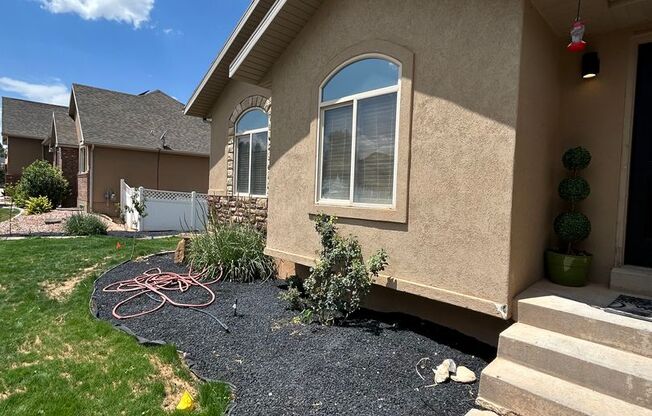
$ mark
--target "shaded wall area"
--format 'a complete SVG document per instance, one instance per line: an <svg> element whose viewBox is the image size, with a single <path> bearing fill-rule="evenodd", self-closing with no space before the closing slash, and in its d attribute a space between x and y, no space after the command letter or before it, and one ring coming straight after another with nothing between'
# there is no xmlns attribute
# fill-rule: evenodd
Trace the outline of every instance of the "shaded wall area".
<svg viewBox="0 0 652 416"><path fill-rule="evenodd" d="M157 152L150 152L100 147L96 146L92 152L92 185L93 211L117 217L119 211L120 185L120 179L125 179L128 185L134 187L142 186L146 188L188 192L194 191L206 193L208 186L208 157L163 154L159 156Z"/></svg>
<svg viewBox="0 0 652 416"><path fill-rule="evenodd" d="M556 185L553 170L560 160L559 111L560 96L559 67L564 42L555 36L550 28L530 2L525 0L524 9L516 136L511 232L510 295L514 296L539 279L544 277L543 253L549 245L552 228L553 207L557 205Z"/></svg>
<svg viewBox="0 0 652 416"><path fill-rule="evenodd" d="M630 46L634 31L623 31L588 38L590 48L598 52L602 64L599 76L590 80L583 80L580 75L580 55L563 54L561 62L561 84L562 90L560 111L561 145L560 153L567 148L580 145L586 147L593 155L591 164L582 174L588 181L592 190L589 198L580 203L578 208L588 216L592 223L592 232L588 239L578 246L594 254L590 275L591 281L603 284L609 283L610 270L615 264L620 178L625 121L629 116L625 113L627 81L631 73ZM558 161L555 172L556 182L566 174Z"/></svg>
<svg viewBox="0 0 652 416"><path fill-rule="evenodd" d="M54 164L62 170L63 175L68 181L70 188L70 193L62 203L62 206L67 207L73 207L77 205L77 194L78 182L77 178L79 169L78 165L79 153L79 149L70 147L57 147L55 155Z"/></svg>
<svg viewBox="0 0 652 416"><path fill-rule="evenodd" d="M29 139L9 136L7 139L7 172L6 183L12 183L17 182L22 174L22 170L35 161L43 159L43 151L42 140L38 139Z"/></svg>

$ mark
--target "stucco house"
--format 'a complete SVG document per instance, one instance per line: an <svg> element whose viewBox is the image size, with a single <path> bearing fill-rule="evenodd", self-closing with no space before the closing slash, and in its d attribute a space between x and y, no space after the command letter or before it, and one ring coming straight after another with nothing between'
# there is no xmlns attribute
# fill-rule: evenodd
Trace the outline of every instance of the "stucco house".
<svg viewBox="0 0 652 416"><path fill-rule="evenodd" d="M185 106L186 114L212 121L209 188L217 212L243 220L252 219L232 207L238 205L257 210L254 223L267 231L266 252L280 261L282 273L302 273L314 263L320 245L311 221L318 212L337 215L342 232L356 235L367 252L385 247L391 262L377 281L368 304L369 308L407 312L435 321L498 345L498 358L483 371L478 402L503 414L534 415L652 415L652 322L609 313L607 306L625 292L643 299L652 295L652 192L650 187L652 143L652 1L598 0L583 3L580 12L587 25L585 52L568 52L569 30L577 15L577 0L402 1L384 0L254 0ZM558 244L551 222L562 208L556 187L565 174L560 159L565 149L577 146L588 148L594 157L585 174L593 192L580 206L594 226L582 248L594 254L587 287L575 288L553 285L544 278L544 251Z"/></svg>
<svg viewBox="0 0 652 416"><path fill-rule="evenodd" d="M2 97L2 140L7 149L6 182L13 183L19 180L22 173L22 169L37 160L43 159L52 161L53 155L49 152L49 148L42 143L50 136L53 113L61 116L67 114L67 107L6 97Z"/></svg>
<svg viewBox="0 0 652 416"><path fill-rule="evenodd" d="M130 94L77 84L73 84L69 108L69 116L74 122L78 150L77 205L86 210L116 216L120 192L120 179L124 179L128 184L147 188L187 192L194 191L206 193L208 187L208 162L210 126L199 119L185 116L183 112L183 104L159 90L151 91L140 94ZM69 134L70 125L67 125L65 134Z"/></svg>

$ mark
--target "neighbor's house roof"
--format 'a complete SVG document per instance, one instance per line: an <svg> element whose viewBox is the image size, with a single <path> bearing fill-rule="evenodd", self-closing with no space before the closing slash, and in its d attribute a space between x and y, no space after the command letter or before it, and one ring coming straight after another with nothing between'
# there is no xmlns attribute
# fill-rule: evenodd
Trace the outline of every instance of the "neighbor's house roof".
<svg viewBox="0 0 652 416"><path fill-rule="evenodd" d="M73 84L71 98L70 115L79 117L81 128L81 140L85 144L91 144L143 150L156 150L164 148L170 151L194 154L203 156L209 154L210 126L199 119L183 115L183 104L159 90L136 95L77 84ZM164 142L160 137L165 133Z"/></svg>
<svg viewBox="0 0 652 416"><path fill-rule="evenodd" d="M53 113L51 125L51 132L49 138L43 144L53 144L56 146L66 146L70 147L72 146L77 147L79 143L77 136L77 132L74 119L69 114L68 108L66 108L65 112L59 111Z"/></svg>
<svg viewBox="0 0 652 416"><path fill-rule="evenodd" d="M243 16L188 102L185 111L187 115L206 117L231 77L232 78L269 87L269 83L262 85L261 81L273 63L282 53L299 32L321 4L323 0L254 0Z"/></svg>
<svg viewBox="0 0 652 416"><path fill-rule="evenodd" d="M8 136L37 139L43 140L47 139L51 131L51 125L54 112L67 114L68 108L66 107L6 97L2 97L2 137Z"/></svg>

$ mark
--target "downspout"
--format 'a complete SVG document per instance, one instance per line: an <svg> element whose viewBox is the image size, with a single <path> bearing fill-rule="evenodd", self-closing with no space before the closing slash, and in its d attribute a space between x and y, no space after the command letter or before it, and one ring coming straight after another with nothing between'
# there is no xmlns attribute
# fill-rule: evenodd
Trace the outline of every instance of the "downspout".
<svg viewBox="0 0 652 416"><path fill-rule="evenodd" d="M94 163L93 164L94 156L94 144L90 145L90 150L88 158L89 160L89 174L88 179L89 183L88 200L89 212L92 212L93 208L93 185L94 169L93 171Z"/></svg>

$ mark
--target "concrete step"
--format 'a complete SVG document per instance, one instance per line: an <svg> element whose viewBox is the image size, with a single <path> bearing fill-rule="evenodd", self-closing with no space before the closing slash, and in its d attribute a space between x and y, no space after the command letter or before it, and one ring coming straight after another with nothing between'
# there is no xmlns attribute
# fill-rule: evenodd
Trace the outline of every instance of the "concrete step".
<svg viewBox="0 0 652 416"><path fill-rule="evenodd" d="M647 357L652 359L652 322L632 318L606 312L588 304L553 295L545 295L518 300L518 322L592 342L601 344Z"/></svg>
<svg viewBox="0 0 652 416"><path fill-rule="evenodd" d="M652 410L609 396L502 358L498 358L483 370L481 377L480 389L477 402L480 406L490 409L501 415L518 416L652 416Z"/></svg>
<svg viewBox="0 0 652 416"><path fill-rule="evenodd" d="M603 345L520 323L516 323L500 334L498 356L559 378L623 400L643 407L652 408L652 359Z"/></svg>

